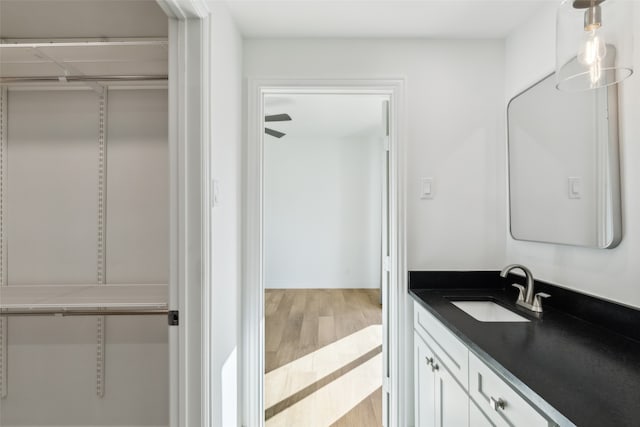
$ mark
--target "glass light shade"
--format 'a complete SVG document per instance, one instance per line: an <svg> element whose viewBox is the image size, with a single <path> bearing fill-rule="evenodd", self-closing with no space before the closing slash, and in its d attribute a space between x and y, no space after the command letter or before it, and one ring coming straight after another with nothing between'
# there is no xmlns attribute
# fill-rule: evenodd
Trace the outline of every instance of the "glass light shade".
<svg viewBox="0 0 640 427"><path fill-rule="evenodd" d="M630 76L633 72L633 2L622 0L564 0L557 9L556 36L556 87L562 91L573 92L599 88L615 84ZM586 9L585 5L594 6ZM575 2L580 8L574 7Z"/></svg>

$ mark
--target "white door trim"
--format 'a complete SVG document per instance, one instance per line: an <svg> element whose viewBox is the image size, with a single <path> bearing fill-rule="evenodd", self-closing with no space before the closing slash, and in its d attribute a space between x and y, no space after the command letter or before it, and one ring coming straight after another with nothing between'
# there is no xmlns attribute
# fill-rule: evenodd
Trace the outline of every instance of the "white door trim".
<svg viewBox="0 0 640 427"><path fill-rule="evenodd" d="M390 140L390 235L391 269L387 298L389 314L389 427L406 425L405 414L405 394L408 384L405 371L407 318L408 300L405 247L405 144L406 132L405 83L404 79L355 80L291 79L265 79L249 78L248 83L248 104L247 115L248 127L247 154L245 166L244 252L243 303L243 339L242 343L243 383L243 425L249 427L264 426L263 382L264 366L264 309L263 276L263 125L263 99L265 94L335 93L346 94L352 93L385 94L390 96L391 119Z"/></svg>
<svg viewBox="0 0 640 427"><path fill-rule="evenodd" d="M209 89L210 69L210 43L209 12L206 0L156 0L169 18L169 102L170 232L169 310L179 310L179 326L169 327L169 426L174 427L211 426L211 377L210 373L211 351L211 299L209 282L211 275L210 243L211 231L209 192L210 108L211 97Z"/></svg>

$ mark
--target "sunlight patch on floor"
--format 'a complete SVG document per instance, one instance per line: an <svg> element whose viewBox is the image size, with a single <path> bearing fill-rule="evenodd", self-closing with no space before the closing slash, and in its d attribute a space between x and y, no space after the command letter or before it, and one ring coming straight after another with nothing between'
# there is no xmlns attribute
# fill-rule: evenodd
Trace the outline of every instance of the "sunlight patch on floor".
<svg viewBox="0 0 640 427"><path fill-rule="evenodd" d="M366 354L382 344L382 325L372 325L363 329L272 371L265 375L265 408L269 408L309 386ZM377 377L381 383L382 371L380 366L379 371L371 375Z"/></svg>
<svg viewBox="0 0 640 427"><path fill-rule="evenodd" d="M315 392L275 415L266 421L265 427L327 427L336 422L382 385L382 353L363 363Z"/></svg>

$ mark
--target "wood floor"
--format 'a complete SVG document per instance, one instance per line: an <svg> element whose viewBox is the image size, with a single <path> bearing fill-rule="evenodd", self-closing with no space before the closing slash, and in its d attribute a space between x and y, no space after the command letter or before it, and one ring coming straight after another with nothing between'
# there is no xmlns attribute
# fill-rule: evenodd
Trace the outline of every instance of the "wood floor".
<svg viewBox="0 0 640 427"><path fill-rule="evenodd" d="M344 355L358 346L362 349L362 354L356 354L338 369L324 366L330 374L320 374L321 378L312 378L309 384L301 383L293 395L274 403L277 398L265 403L267 424L278 425L275 421L289 407L303 400L309 401L315 393L320 395L335 383L344 380L350 371L354 373L381 355L381 327L374 326L382 323L379 291L371 289L353 289L275 290L265 290L265 374L277 377L283 369L294 368L316 357L322 357L323 351ZM377 388L338 419L331 426L382 426L382 389ZM310 420L306 420L303 425L308 426ZM371 340L379 339L379 344Z"/></svg>

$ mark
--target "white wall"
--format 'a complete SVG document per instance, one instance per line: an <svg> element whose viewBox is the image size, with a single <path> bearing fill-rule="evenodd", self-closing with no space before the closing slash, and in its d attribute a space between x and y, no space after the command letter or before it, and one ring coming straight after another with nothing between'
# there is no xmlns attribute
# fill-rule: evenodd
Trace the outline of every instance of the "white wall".
<svg viewBox="0 0 640 427"><path fill-rule="evenodd" d="M166 120L168 107L166 90L110 90L108 101L108 137L107 166L118 172L107 175L107 220L109 225L106 231L107 248L106 261L108 283L166 283L169 273L169 235L168 231L169 217L168 183L169 179L167 144L157 143L168 139Z"/></svg>
<svg viewBox="0 0 640 427"><path fill-rule="evenodd" d="M264 220L265 288L375 288L380 287L382 159L383 147L380 130L378 136L307 138L281 138L265 137L264 158ZM382 109L378 97L370 100ZM373 120L380 119L380 113Z"/></svg>
<svg viewBox="0 0 640 427"><path fill-rule="evenodd" d="M211 92L212 96L211 117L211 164L212 176L219 184L219 203L212 211L212 337L212 426L238 426L238 358L237 348L240 338L240 258L241 184L240 180L241 116L242 91L241 86L242 64L242 40L231 17L222 2L211 2Z"/></svg>
<svg viewBox="0 0 640 427"><path fill-rule="evenodd" d="M6 201L10 213L4 225L8 231L8 285L67 283L97 283L98 97L92 90L79 91L9 91L8 114L8 193ZM165 316L116 317L106 319L105 394L102 399L96 395L96 318L18 317L8 319L8 396L0 401L0 426L46 425L166 425L168 421L168 366L167 325ZM110 92L107 121L107 245L106 281L116 283L168 283L168 175L167 90L129 90Z"/></svg>
<svg viewBox="0 0 640 427"><path fill-rule="evenodd" d="M376 40L316 39L292 40L245 40L244 72L249 78L406 78L407 118L406 146L408 268L414 269L496 269L502 266L504 255L504 225L506 221L506 201L504 167L504 72L503 41ZM433 177L435 182L435 196L433 200L419 200L420 177Z"/></svg>
<svg viewBox="0 0 640 427"><path fill-rule="evenodd" d="M640 253L640 171L637 166L640 161L640 123L637 119L640 115L640 79L638 71L640 64L640 4L635 3L634 17L636 73L619 85L620 158L621 176L623 228L623 238L619 246L613 249L599 250L548 244L522 242L507 238L506 263L517 262L529 266L537 278L590 294L640 308L640 288L638 280L640 276L640 265L637 261ZM506 93L505 106L510 98L555 69L555 5L549 5L506 39Z"/></svg>
<svg viewBox="0 0 640 427"><path fill-rule="evenodd" d="M49 283L92 283L96 281L97 261L96 257L98 200L97 192L98 162L98 96L92 91L45 91L23 92L11 90L8 94L8 125L7 168L9 172L7 180L7 216L5 224L9 246L8 284Z"/></svg>

